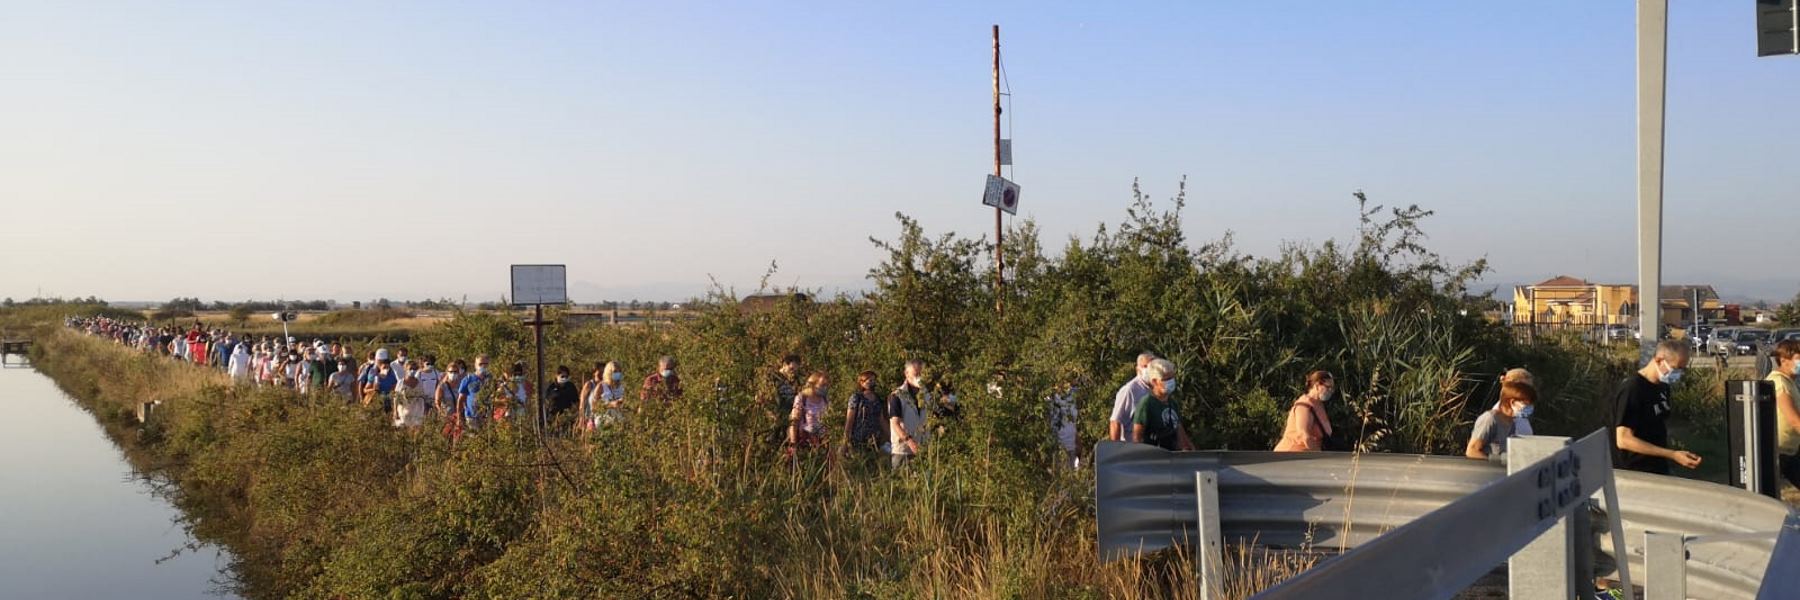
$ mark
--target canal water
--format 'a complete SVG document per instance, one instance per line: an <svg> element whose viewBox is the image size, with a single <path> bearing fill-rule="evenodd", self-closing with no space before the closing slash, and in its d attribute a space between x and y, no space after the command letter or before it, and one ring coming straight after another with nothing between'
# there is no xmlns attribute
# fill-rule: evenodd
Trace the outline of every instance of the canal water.
<svg viewBox="0 0 1800 600"><path fill-rule="evenodd" d="M189 550L193 541L177 522L178 512L137 475L94 418L63 393L50 379L28 368L18 368L16 355L0 373L0 598L230 598L220 590L229 556L211 545Z"/></svg>

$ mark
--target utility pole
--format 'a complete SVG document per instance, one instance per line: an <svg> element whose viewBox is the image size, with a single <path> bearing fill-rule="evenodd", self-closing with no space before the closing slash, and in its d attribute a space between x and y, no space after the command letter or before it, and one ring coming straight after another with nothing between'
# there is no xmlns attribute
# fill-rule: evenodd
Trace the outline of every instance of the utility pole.
<svg viewBox="0 0 1800 600"><path fill-rule="evenodd" d="M1650 361L1660 337L1661 314L1660 291L1661 280L1666 62L1668 0L1637 0L1636 40L1638 153L1637 160L1638 280L1639 290L1638 317L1641 364Z"/></svg>
<svg viewBox="0 0 1800 600"><path fill-rule="evenodd" d="M1003 177L1002 171L1001 90L999 25L995 24L992 28L993 47L992 62L993 83L994 145L994 177ZM1003 303L1002 299L1004 259L1002 247L1002 209L998 206L994 207L995 222L995 267L994 276L995 304L997 313L1003 313Z"/></svg>

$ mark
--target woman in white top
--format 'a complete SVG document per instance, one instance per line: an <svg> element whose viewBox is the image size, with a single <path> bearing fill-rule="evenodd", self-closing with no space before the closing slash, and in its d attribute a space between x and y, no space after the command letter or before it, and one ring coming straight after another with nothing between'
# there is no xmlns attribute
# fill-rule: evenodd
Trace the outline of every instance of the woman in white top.
<svg viewBox="0 0 1800 600"><path fill-rule="evenodd" d="M593 384L583 398L583 408L589 419L589 428L595 428L620 422L623 418L623 373L616 363L608 361L598 371L598 382Z"/></svg>
<svg viewBox="0 0 1800 600"><path fill-rule="evenodd" d="M251 358L245 344L240 342L234 348L229 361L228 370L229 375L233 381L240 384L247 382L250 376L251 365L250 364Z"/></svg>
<svg viewBox="0 0 1800 600"><path fill-rule="evenodd" d="M421 424L425 413L426 400L430 397L431 391L424 388L416 375L408 375L401 382L394 394L395 413L393 422L395 427L416 428Z"/></svg>

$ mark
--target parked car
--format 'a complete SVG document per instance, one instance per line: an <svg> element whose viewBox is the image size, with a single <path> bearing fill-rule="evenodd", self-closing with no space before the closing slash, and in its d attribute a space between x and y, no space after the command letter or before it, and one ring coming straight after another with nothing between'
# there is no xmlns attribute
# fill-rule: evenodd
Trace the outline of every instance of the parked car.
<svg viewBox="0 0 1800 600"><path fill-rule="evenodd" d="M1763 345L1769 344L1770 338L1770 331L1757 328L1748 328L1737 332L1734 350L1737 355L1755 355Z"/></svg>
<svg viewBox="0 0 1800 600"><path fill-rule="evenodd" d="M1685 329L1685 338L1696 352L1705 352L1707 348L1707 343L1712 332L1712 328L1708 326L1698 326Z"/></svg>
<svg viewBox="0 0 1800 600"><path fill-rule="evenodd" d="M1621 324L1607 325L1605 337L1606 341L1611 342L1620 342L1634 340L1637 336L1637 332L1625 325Z"/></svg>
<svg viewBox="0 0 1800 600"><path fill-rule="evenodd" d="M1736 334L1743 328L1731 327L1723 327L1715 330L1708 339L1707 348L1709 354L1718 355L1730 355L1736 351Z"/></svg>
<svg viewBox="0 0 1800 600"><path fill-rule="evenodd" d="M1789 339L1800 339L1800 328L1787 328L1775 330L1772 334L1769 341L1771 345Z"/></svg>
<svg viewBox="0 0 1800 600"><path fill-rule="evenodd" d="M1689 332L1689 337L1705 340L1710 337L1715 327L1708 325L1697 325Z"/></svg>

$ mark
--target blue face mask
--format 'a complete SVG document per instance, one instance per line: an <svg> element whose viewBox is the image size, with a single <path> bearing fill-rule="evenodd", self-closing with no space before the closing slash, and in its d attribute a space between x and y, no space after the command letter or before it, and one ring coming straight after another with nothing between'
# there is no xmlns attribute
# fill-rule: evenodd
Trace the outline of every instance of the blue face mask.
<svg viewBox="0 0 1800 600"><path fill-rule="evenodd" d="M661 378L667 379L673 376L674 371L669 369L665 369L660 372Z"/></svg>
<svg viewBox="0 0 1800 600"><path fill-rule="evenodd" d="M1177 389L1177 380L1165 380L1164 382L1165 394L1173 395Z"/></svg>
<svg viewBox="0 0 1800 600"><path fill-rule="evenodd" d="M1800 376L1800 362L1797 362L1792 370L1792 375L1796 376Z"/></svg>
<svg viewBox="0 0 1800 600"><path fill-rule="evenodd" d="M1516 417L1529 419L1534 413L1534 405L1528 404L1516 410Z"/></svg>
<svg viewBox="0 0 1800 600"><path fill-rule="evenodd" d="M611 378L612 382L617 383L622 381L622 373L614 372Z"/></svg>
<svg viewBox="0 0 1800 600"><path fill-rule="evenodd" d="M1673 369L1663 377L1663 382L1670 385L1674 385L1680 381L1684 373L1684 369Z"/></svg>

